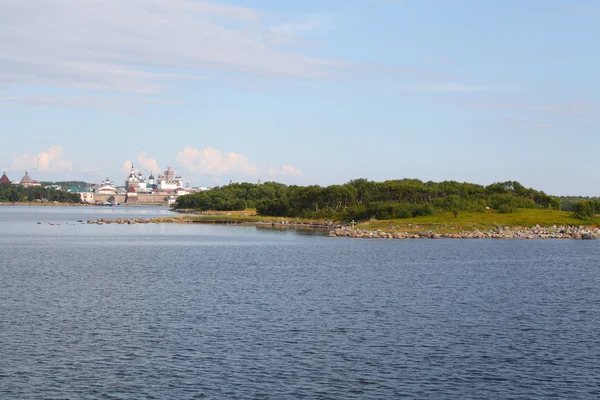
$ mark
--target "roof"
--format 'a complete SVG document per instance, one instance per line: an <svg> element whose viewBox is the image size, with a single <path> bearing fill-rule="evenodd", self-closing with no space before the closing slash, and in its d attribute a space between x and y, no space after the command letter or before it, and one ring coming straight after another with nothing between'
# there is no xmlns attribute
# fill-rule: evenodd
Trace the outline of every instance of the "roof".
<svg viewBox="0 0 600 400"><path fill-rule="evenodd" d="M127 191L127 193L136 193L136 191L134 187L132 186L130 186Z"/></svg>
<svg viewBox="0 0 600 400"><path fill-rule="evenodd" d="M117 189L113 187L108 185L106 185L93 189L97 192L109 192L116 193L117 191Z"/></svg>
<svg viewBox="0 0 600 400"><path fill-rule="evenodd" d="M24 176L21 180L20 182L21 184L26 183L32 183L32 181L28 174L28 171L26 171Z"/></svg>
<svg viewBox="0 0 600 400"><path fill-rule="evenodd" d="M0 177L0 183L9 183L11 182L9 178L7 176L5 171L4 170L2 177Z"/></svg>

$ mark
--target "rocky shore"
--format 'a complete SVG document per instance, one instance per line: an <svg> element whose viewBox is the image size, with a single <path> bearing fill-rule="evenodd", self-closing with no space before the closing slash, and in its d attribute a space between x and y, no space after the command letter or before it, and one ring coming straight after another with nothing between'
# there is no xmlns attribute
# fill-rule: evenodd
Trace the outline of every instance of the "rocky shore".
<svg viewBox="0 0 600 400"><path fill-rule="evenodd" d="M600 228L584 226L559 226L543 227L539 225L530 228L514 226L497 227L491 230L479 230L450 233L444 233L434 232L430 230L421 232L388 232L376 230L355 229L351 227L330 222L314 223L306 222L284 221L273 222L269 221L221 220L207 220L187 219L180 217L160 217L162 218L128 219L121 218L109 219L88 220L87 224L103 225L107 224L139 224L162 223L189 223L212 224L243 225L253 225L263 228L283 229L287 228L296 229L316 229L325 231L327 237L340 237L378 239L511 239L579 239L588 240L600 238Z"/></svg>
<svg viewBox="0 0 600 400"><path fill-rule="evenodd" d="M386 232L378 230L368 231L370 230L353 229L345 226L341 226L329 231L328 237L372 238L391 239L439 239L443 238L452 239L579 239L590 240L600 237L600 229L596 228L580 226L561 226L543 227L537 225L530 228L518 227L498 227L492 230L484 231L475 230L456 233L436 233L432 231L428 231L416 233L400 232Z"/></svg>
<svg viewBox="0 0 600 400"><path fill-rule="evenodd" d="M129 219L125 218L109 219L102 218L97 220L87 220L87 224L94 224L98 225L111 224L138 224L161 223L187 223L210 224L243 225L254 225L266 228L295 228L318 229L326 230L341 227L333 222L317 223L312 223L284 221L273 222L267 221L256 221L225 219L189 219L182 217L160 217L158 218L149 218L141 219L133 218ZM79 220L78 222L82 223L85 221Z"/></svg>

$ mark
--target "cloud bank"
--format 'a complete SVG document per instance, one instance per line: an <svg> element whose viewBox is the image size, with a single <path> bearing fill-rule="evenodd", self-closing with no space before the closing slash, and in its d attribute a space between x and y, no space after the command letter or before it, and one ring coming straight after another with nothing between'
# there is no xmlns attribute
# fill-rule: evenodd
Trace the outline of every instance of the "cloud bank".
<svg viewBox="0 0 600 400"><path fill-rule="evenodd" d="M48 149L37 154L25 153L13 158L11 169L16 170L36 170L42 172L55 172L68 171L72 170L72 159L66 156L62 147L57 145L55 145L48 148Z"/></svg>
<svg viewBox="0 0 600 400"><path fill-rule="evenodd" d="M236 153L225 153L220 150L211 147L207 147L201 150L187 146L183 150L178 153L176 159L179 164L188 171L208 175L221 176L225 174L259 177L259 170L258 166L250 162L247 157Z"/></svg>
<svg viewBox="0 0 600 400"><path fill-rule="evenodd" d="M140 167L153 173L158 173L163 172L158 163L157 160L149 157L146 151L142 151L136 158L136 168Z"/></svg>
<svg viewBox="0 0 600 400"><path fill-rule="evenodd" d="M203 149L194 148L187 146L177 154L176 160L186 171L201 175L216 177L221 177L225 175L232 177L245 177L260 178L273 180L287 178L296 178L305 176L300 170L290 165L285 165L281 167L262 167L255 163L250 161L246 156L232 152L228 153L211 147L207 147Z"/></svg>
<svg viewBox="0 0 600 400"><path fill-rule="evenodd" d="M308 56L280 39L283 34L269 28L272 19L277 17L251 8L230 6L206 1L178 0L161 1L157 0L54 0L50 2L34 2L19 0L2 0L0 4L0 38L0 86L46 86L145 94L159 92L175 80L194 78L205 71L224 71L254 75L315 79L333 76L343 63L333 60ZM33 99L43 102L47 99Z"/></svg>

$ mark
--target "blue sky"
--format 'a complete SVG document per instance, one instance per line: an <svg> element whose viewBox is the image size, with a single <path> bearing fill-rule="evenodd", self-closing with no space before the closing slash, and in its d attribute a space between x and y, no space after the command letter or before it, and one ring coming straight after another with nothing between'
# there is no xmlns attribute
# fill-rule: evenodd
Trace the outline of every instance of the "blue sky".
<svg viewBox="0 0 600 400"><path fill-rule="evenodd" d="M31 0L1 0L0 5L0 123L3 144L0 148L0 167L17 180L27 168L34 180L78 179L97 182L108 176L119 183L125 179L125 166L132 161L147 174L172 166L193 186L214 186L233 181L274 180L291 184L334 184L361 177L377 180L404 178L465 181L486 184L510 179L555 195L597 195L600 184L596 157L600 142L600 80L596 76L600 62L595 39L600 36L600 1L570 0L487 1L405 0L203 1L181 0L58 0L42 3Z"/></svg>

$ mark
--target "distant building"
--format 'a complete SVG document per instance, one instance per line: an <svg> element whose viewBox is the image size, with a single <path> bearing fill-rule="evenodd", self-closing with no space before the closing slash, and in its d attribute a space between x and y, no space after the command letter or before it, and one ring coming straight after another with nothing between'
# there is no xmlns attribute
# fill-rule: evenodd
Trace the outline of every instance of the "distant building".
<svg viewBox="0 0 600 400"><path fill-rule="evenodd" d="M189 192L183 188L179 187L175 189L173 189L173 194L177 195L175 196L185 195L189 194Z"/></svg>
<svg viewBox="0 0 600 400"><path fill-rule="evenodd" d="M5 183L11 183L10 179L7 176L6 171L4 171L2 177L0 177L0 184Z"/></svg>
<svg viewBox="0 0 600 400"><path fill-rule="evenodd" d="M104 182L98 185L93 186L92 189L95 194L116 194L118 191L111 180L107 177Z"/></svg>
<svg viewBox="0 0 600 400"><path fill-rule="evenodd" d="M28 172L27 170L25 173L25 174L19 183L20 185L24 187L41 186L41 182L37 181L38 180L33 180L29 177Z"/></svg>
<svg viewBox="0 0 600 400"><path fill-rule="evenodd" d="M127 191L126 198L126 203L135 203L139 201L138 196L135 187L131 186L130 186Z"/></svg>
<svg viewBox="0 0 600 400"><path fill-rule="evenodd" d="M143 176L142 170L135 174L134 164L132 162L130 173L128 177L125 182L126 189L132 187L136 189L136 192L146 193L150 193L153 188L153 184L154 177L148 178L153 182L149 183Z"/></svg>
<svg viewBox="0 0 600 400"><path fill-rule="evenodd" d="M197 192L210 190L210 188L209 187L201 186L199 187L191 187L190 190L192 192Z"/></svg>
<svg viewBox="0 0 600 400"><path fill-rule="evenodd" d="M81 201L81 202L88 203L93 203L94 201L94 193L92 192L79 192L78 194L80 195Z"/></svg>
<svg viewBox="0 0 600 400"><path fill-rule="evenodd" d="M175 176L174 170L169 165L166 171L165 170L163 175L159 175L156 187L157 189L162 191L167 190L172 190L183 187L183 180L181 176Z"/></svg>

